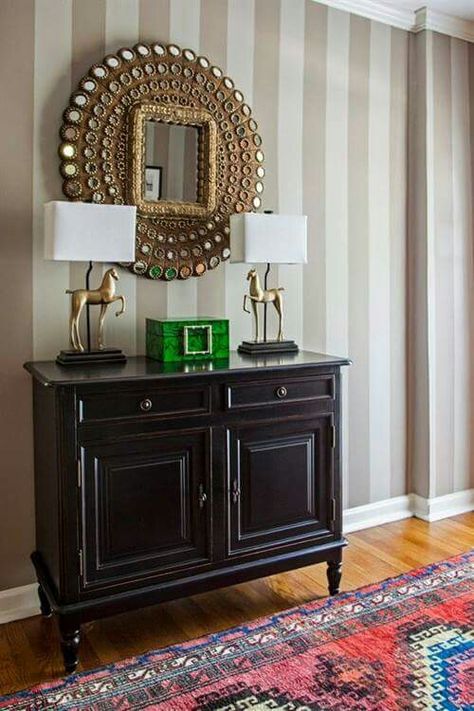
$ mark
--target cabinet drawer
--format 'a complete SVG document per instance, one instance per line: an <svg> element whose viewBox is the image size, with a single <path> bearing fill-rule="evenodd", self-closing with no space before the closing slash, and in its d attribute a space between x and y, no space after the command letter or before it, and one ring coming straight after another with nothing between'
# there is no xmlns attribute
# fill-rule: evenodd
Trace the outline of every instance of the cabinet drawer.
<svg viewBox="0 0 474 711"><path fill-rule="evenodd" d="M243 383L227 384L225 388L225 401L226 409L233 409L253 407L289 402L300 402L330 399L335 398L335 377L331 374L327 375L301 378L275 378L271 380L266 380Z"/></svg>
<svg viewBox="0 0 474 711"><path fill-rule="evenodd" d="M117 391L112 389L78 394L78 402L79 422L84 423L96 421L137 418L165 417L209 413L210 409L210 386L203 385L187 387L142 387Z"/></svg>

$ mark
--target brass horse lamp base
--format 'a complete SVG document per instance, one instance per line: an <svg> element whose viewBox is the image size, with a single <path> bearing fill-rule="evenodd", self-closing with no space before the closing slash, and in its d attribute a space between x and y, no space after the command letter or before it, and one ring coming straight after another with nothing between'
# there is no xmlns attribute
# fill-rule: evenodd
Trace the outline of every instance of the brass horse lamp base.
<svg viewBox="0 0 474 711"><path fill-rule="evenodd" d="M247 278L250 282L249 294L245 294L243 309L248 312L246 302L248 298L252 304L255 322L255 333L256 337L254 341L243 341L238 347L238 353L255 356L266 354L284 354L297 353L299 349L295 341L283 339L282 327L283 321L283 305L282 288L268 290L268 277L271 265L267 263L264 279L264 290L261 289L258 274L255 269L250 270ZM279 316L279 327L278 338L274 340L267 340L267 304L272 302ZM258 303L263 303L263 340L259 340Z"/></svg>
<svg viewBox="0 0 474 711"><path fill-rule="evenodd" d="M64 366L77 365L115 364L125 363L127 359L121 349L111 347L107 348L102 346L102 331L106 308L111 303L118 300L122 300L122 310L117 315L123 313L125 309L125 297L117 296L113 287L106 300L100 290L90 291L90 274L94 265L90 261L86 276L86 289L68 293L72 293L73 299L71 314L71 343L74 349L68 350L61 350L56 359L57 363ZM98 348L91 348L90 307L90 303L101 305L102 310L99 323ZM80 339L78 322L83 305L86 310L86 326L87 348L83 349ZM83 296L83 303L75 304L75 296ZM96 300L90 299L91 295L96 295ZM118 275L114 275L114 280L118 279ZM110 273L116 270L109 270Z"/></svg>

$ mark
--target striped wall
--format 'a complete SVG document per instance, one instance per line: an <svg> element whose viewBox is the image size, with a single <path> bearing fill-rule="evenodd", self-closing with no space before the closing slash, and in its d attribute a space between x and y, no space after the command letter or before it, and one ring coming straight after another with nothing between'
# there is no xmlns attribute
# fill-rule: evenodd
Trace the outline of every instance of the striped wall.
<svg viewBox="0 0 474 711"><path fill-rule="evenodd" d="M32 324L33 320L32 245L32 207L34 192L32 176L34 142L33 137L34 87L34 16L32 3L12 3L0 3L0 25L2 38L0 44L0 93L10 99L2 101L0 153L0 442L0 588L13 586L30 581L32 577L28 556L34 537L34 528L31 399L31 390L20 364L31 356L33 348Z"/></svg>
<svg viewBox="0 0 474 711"><path fill-rule="evenodd" d="M409 412L409 472L412 490L422 496L432 498L468 489L473 485L474 427L472 400L474 381L473 348L474 344L473 269L474 217L473 173L474 139L474 45L445 35L427 32L410 38L410 64L412 80L410 88L409 171L410 192L408 245L409 297L409 364L408 387L410 403Z"/></svg>
<svg viewBox="0 0 474 711"><path fill-rule="evenodd" d="M263 136L267 171L264 208L309 215L309 263L301 267L274 267L273 280L286 286L287 334L308 348L352 357L355 364L344 377L344 506L356 506L406 493L407 419L406 317L408 33L306 0L1 0L0 9L3 96L14 96L15 104L5 106L0 116L1 133L12 137L1 145L2 182L9 181L0 191L3 235L0 245L2 303L0 326L4 341L0 357L2 474L0 504L0 589L31 581L28 555L33 545L32 448L29 382L20 365L26 358L51 359L66 342L68 304L63 291L82 282L83 264L46 263L42 259L42 203L62 197L56 159L58 125L70 91L91 64L119 46L158 39L192 47L222 66L241 88L253 108ZM227 315L231 320L234 346L252 331L250 318L241 311L245 266L226 264L201 279L164 285L121 272L121 288L129 303L127 315L108 324L108 340L131 353L144 353L144 317L191 314ZM452 170L450 218L456 235L456 268L451 254L451 280L439 286L451 297L453 345L442 344L444 362L454 350L458 370L450 376L458 396L437 424L440 430L464 419L466 403L461 397L469 370L465 331L468 291L467 239L469 220L466 183ZM465 131L468 114L461 97L465 80L472 80L474 65L466 44L459 42L449 50L450 66L462 66L462 80L450 84L451 113L436 130ZM460 471L442 479L441 492L465 486L468 456L465 430L450 457ZM468 173L464 138L450 146L450 166L461 156ZM19 306L13 306L12 292L20 286Z"/></svg>

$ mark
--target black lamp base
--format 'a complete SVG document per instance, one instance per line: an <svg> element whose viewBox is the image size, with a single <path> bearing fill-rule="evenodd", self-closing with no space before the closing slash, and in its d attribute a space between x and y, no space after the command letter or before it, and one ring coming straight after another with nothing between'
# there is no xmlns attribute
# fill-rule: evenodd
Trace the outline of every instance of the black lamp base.
<svg viewBox="0 0 474 711"><path fill-rule="evenodd" d="M275 340L270 340L266 341L243 341L238 347L238 352L244 354L257 356L263 354L297 353L299 350L298 346L294 341L290 340L279 341Z"/></svg>
<svg viewBox="0 0 474 711"><path fill-rule="evenodd" d="M66 351L62 350L57 357L56 361L59 365L68 366L78 365L121 364L127 361L126 355L119 348L105 348L102 350L93 350L81 352L70 350Z"/></svg>

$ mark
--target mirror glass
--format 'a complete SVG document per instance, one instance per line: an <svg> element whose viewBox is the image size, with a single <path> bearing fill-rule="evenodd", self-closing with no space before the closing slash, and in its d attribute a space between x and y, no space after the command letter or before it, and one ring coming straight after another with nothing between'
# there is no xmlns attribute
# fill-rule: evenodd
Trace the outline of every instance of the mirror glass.
<svg viewBox="0 0 474 711"><path fill-rule="evenodd" d="M146 120L146 133L144 191L144 199L148 202L166 201L198 203L198 153L199 127L170 124L152 120Z"/></svg>

